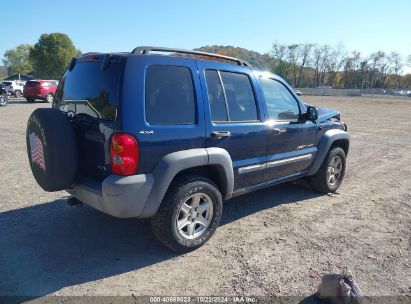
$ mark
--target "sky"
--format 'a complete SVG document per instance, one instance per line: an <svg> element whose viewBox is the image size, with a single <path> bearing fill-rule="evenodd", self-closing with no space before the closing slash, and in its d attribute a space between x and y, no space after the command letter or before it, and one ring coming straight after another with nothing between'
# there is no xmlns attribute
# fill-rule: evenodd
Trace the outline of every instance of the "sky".
<svg viewBox="0 0 411 304"><path fill-rule="evenodd" d="M274 41L285 44L310 42L319 44L342 45L348 51L357 50L366 56L380 49L387 52L397 51L404 56L411 55L411 0L327 0L285 0L281 1L251 0L197 0L111 1L46 1L20 0L17 9L7 10L0 20L0 59L5 51L23 43L35 44L42 33L62 32L68 34L77 48L83 52L96 51L131 51L135 46L148 45L173 47L190 49L207 45L230 45L242 47L263 53L269 52Z"/></svg>

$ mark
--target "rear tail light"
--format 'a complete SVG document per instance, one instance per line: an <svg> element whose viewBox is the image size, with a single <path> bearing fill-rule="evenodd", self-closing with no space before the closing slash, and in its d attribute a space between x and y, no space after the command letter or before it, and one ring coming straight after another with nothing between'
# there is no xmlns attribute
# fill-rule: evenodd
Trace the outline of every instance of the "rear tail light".
<svg viewBox="0 0 411 304"><path fill-rule="evenodd" d="M111 167L112 173L123 175L130 175L135 174L138 168L139 156L138 142L134 137L128 134L122 133L116 133L112 135L110 143L110 147Z"/></svg>

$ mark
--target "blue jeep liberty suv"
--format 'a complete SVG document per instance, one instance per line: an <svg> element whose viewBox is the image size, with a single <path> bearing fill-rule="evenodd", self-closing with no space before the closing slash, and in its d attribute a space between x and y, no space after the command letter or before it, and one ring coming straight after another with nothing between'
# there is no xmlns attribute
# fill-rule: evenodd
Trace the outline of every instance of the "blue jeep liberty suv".
<svg viewBox="0 0 411 304"><path fill-rule="evenodd" d="M248 63L240 59L210 53L155 47L138 47L129 53L88 53L72 60L60 82L52 108L37 109L30 116L27 127L27 148L31 169L38 184L46 191L65 190L71 194L70 202L74 204L83 202L105 213L122 218L151 218L154 233L161 243L177 252L188 252L201 246L214 234L222 215L223 201L261 188L304 177L308 180L314 190L326 193L336 191L343 180L349 146L349 136L338 111L306 105L285 81L277 75L256 70Z"/></svg>

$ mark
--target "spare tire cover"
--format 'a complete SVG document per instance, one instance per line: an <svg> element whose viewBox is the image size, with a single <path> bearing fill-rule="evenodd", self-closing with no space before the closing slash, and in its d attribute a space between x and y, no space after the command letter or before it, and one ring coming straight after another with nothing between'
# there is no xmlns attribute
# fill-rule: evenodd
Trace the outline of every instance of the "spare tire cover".
<svg viewBox="0 0 411 304"><path fill-rule="evenodd" d="M40 186L47 191L59 191L67 188L74 183L78 169L78 157L77 142L75 136L74 130L69 121L68 117L62 112L53 108L41 108L35 110L30 116L27 124L26 137L27 150L29 161L33 175Z"/></svg>

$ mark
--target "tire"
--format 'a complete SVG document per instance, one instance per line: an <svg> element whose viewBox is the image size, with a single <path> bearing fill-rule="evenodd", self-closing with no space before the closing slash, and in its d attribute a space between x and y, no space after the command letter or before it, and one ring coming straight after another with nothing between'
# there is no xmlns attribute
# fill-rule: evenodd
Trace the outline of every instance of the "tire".
<svg viewBox="0 0 411 304"><path fill-rule="evenodd" d="M46 94L44 98L44 102L49 103L53 103L54 99L54 96L52 94L48 93L49 94Z"/></svg>
<svg viewBox="0 0 411 304"><path fill-rule="evenodd" d="M220 222L223 208L222 197L216 185L208 179L198 176L186 176L172 183L159 209L151 221L153 231L157 239L164 245L175 252L182 253L193 251L206 243L214 233ZM181 225L179 230L178 225L179 221ZM193 203L198 208L193 207ZM208 226L203 225L208 222ZM195 216L196 213L201 215Z"/></svg>
<svg viewBox="0 0 411 304"><path fill-rule="evenodd" d="M345 153L343 149L339 147L333 147L328 153L321 166L315 175L309 177L309 183L313 189L319 192L326 193L335 192L340 186L343 180L345 174L346 164L346 157ZM333 174L334 178L330 178Z"/></svg>
<svg viewBox="0 0 411 304"><path fill-rule="evenodd" d="M50 192L64 190L73 184L77 175L78 163L77 144L74 131L66 115L62 112L53 108L41 108L35 110L29 118L27 125L26 137L27 151L30 165L33 175L40 186L46 191Z"/></svg>
<svg viewBox="0 0 411 304"><path fill-rule="evenodd" d="M16 90L14 93L14 94L16 98L20 98L22 95L22 94L21 90Z"/></svg>
<svg viewBox="0 0 411 304"><path fill-rule="evenodd" d="M0 94L0 106L6 106L8 103L8 96L5 94Z"/></svg>

